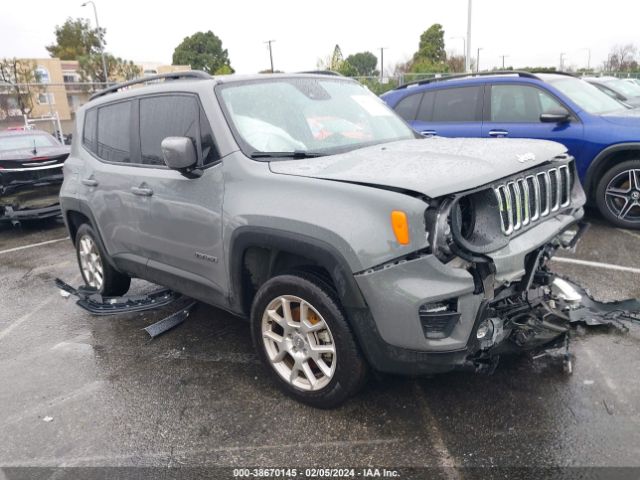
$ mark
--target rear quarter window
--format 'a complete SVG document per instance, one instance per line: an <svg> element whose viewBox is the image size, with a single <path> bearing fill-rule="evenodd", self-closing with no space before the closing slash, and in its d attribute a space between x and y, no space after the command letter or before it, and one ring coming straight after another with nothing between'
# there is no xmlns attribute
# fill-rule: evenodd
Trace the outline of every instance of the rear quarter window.
<svg viewBox="0 0 640 480"><path fill-rule="evenodd" d="M97 109L90 109L85 112L84 121L82 140L82 144L90 151L97 154L97 133L96 129L97 125Z"/></svg>
<svg viewBox="0 0 640 480"><path fill-rule="evenodd" d="M418 112L419 105L423 95L422 93L414 93L404 98L396 105L394 109L398 115L399 115L405 120L409 122L415 120Z"/></svg>

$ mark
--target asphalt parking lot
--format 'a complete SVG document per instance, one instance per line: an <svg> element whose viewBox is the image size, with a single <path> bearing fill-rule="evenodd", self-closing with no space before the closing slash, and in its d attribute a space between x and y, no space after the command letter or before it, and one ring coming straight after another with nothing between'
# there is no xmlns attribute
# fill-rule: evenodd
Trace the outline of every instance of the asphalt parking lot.
<svg viewBox="0 0 640 480"><path fill-rule="evenodd" d="M316 466L443 467L446 478L466 478L469 467L640 466L640 326L631 326L627 334L603 329L577 333L571 346L576 357L573 375L563 375L560 362L522 357L504 360L492 376L457 373L418 379L394 377L372 378L365 390L341 408L329 412L312 409L283 396L269 380L254 356L247 324L204 304L184 324L152 341L142 329L162 317L164 311L116 317L92 317L59 294L52 281L57 276L77 285L80 279L73 248L60 221L20 228L0 226L0 467L39 466ZM612 228L593 217L593 225L574 254L562 253L565 258L623 266L629 270L556 261L555 269L586 286L597 298L609 300L640 296L640 233ZM137 289L149 288L142 282L134 282Z"/></svg>

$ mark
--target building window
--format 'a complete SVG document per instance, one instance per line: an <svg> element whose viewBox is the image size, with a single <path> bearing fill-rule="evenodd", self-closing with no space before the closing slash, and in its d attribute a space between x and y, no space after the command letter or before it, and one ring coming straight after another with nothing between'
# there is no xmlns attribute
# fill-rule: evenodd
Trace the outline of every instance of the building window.
<svg viewBox="0 0 640 480"><path fill-rule="evenodd" d="M55 98L53 94L54 93L39 93L38 96L38 103L41 104L51 104L51 105L55 104Z"/></svg>
<svg viewBox="0 0 640 480"><path fill-rule="evenodd" d="M41 66L39 66L39 67L35 69L35 73L37 82L40 83L50 83L50 78L49 71L45 68Z"/></svg>
<svg viewBox="0 0 640 480"><path fill-rule="evenodd" d="M76 83L78 80L77 76L74 74L63 74L63 82L66 83Z"/></svg>

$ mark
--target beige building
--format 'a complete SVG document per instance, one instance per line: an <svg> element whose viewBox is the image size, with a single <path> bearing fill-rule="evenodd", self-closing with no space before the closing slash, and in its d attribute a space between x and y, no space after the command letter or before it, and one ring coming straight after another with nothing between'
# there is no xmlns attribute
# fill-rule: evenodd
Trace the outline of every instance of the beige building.
<svg viewBox="0 0 640 480"><path fill-rule="evenodd" d="M39 84L35 86L29 86L32 98L33 108L29 116L36 127L49 131L57 129L55 122L46 120L58 116L64 134L72 133L76 110L86 103L94 92L102 89L102 85L91 85L82 81L78 61L61 60L57 58L45 58L43 59L26 59L34 64ZM190 66L178 65L164 65L157 63L140 63L139 66L145 77L156 74L190 70ZM1 115L0 130L5 127L23 125L24 121L19 110L14 109L8 114ZM11 90L4 90L3 94L11 96Z"/></svg>

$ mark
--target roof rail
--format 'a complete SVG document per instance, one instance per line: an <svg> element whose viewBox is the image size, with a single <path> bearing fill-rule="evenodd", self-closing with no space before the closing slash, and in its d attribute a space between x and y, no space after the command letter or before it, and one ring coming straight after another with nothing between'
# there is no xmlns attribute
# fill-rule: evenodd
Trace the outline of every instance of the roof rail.
<svg viewBox="0 0 640 480"><path fill-rule="evenodd" d="M144 77L120 83L104 89L92 95L89 100L92 100L101 97L110 93L114 93L123 88L138 84L143 84L160 80L200 79L212 79L212 76L203 71L197 70L193 70L191 71L186 71L167 73Z"/></svg>
<svg viewBox="0 0 640 480"><path fill-rule="evenodd" d="M337 72L329 70L313 70L311 71L306 71L296 72L299 74L314 74L319 75L338 76L343 76L343 75Z"/></svg>
<svg viewBox="0 0 640 480"><path fill-rule="evenodd" d="M576 75L570 72L562 71L552 71L536 70L532 70L531 73L536 74L551 74L568 76L578 78Z"/></svg>
<svg viewBox="0 0 640 480"><path fill-rule="evenodd" d="M396 90L406 88L413 85L422 85L441 81L471 77L475 77L499 75L517 75L524 78L540 79L534 73L526 71L514 70L500 70L498 71L490 71L475 73L467 73L437 77L406 83L396 87Z"/></svg>

